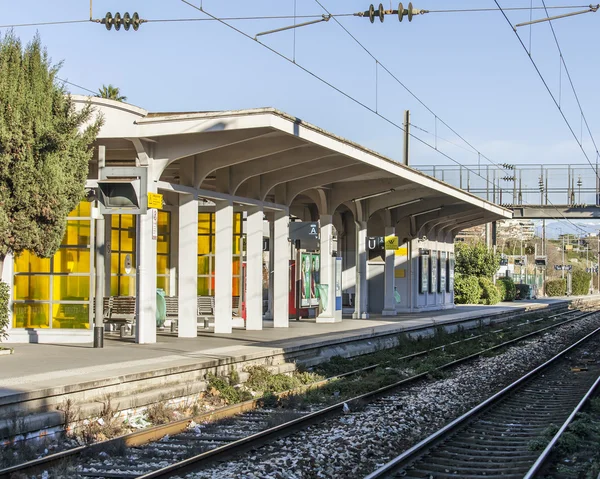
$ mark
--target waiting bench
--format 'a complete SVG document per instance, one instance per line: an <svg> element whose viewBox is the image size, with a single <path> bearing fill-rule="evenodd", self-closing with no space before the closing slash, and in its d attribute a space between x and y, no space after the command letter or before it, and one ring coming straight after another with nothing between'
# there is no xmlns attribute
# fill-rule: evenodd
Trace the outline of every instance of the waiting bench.
<svg viewBox="0 0 600 479"><path fill-rule="evenodd" d="M115 326L119 329L121 337L129 337L133 336L133 328L136 317L136 298L131 296L114 296L109 299L108 315L105 313L104 323L110 326Z"/></svg>

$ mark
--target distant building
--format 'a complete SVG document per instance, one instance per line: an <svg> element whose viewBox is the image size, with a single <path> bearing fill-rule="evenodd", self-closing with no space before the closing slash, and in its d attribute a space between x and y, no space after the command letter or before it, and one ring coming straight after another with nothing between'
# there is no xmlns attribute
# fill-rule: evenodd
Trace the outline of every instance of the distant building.
<svg viewBox="0 0 600 479"><path fill-rule="evenodd" d="M532 240L535 236L535 225L532 220L522 219L510 219L506 220L497 221L497 241L510 239L521 240ZM479 238L483 240L485 239L485 225L479 225L474 227L466 229L459 233L456 239L459 241L463 241L472 238Z"/></svg>

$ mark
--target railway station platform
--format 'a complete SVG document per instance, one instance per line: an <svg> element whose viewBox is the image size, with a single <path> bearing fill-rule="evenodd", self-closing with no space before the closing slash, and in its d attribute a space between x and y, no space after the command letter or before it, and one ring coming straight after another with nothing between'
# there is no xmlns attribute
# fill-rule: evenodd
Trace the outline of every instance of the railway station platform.
<svg viewBox="0 0 600 479"><path fill-rule="evenodd" d="M451 310L375 317L365 320L344 319L341 323L319 324L317 334L314 320L290 321L290 328L272 328L272 322L266 321L264 331L236 330L230 335L199 331L197 338L181 338L168 334L159 334L156 344L141 345L121 340L107 340L103 349L95 349L89 344L19 344L1 343L5 347L14 347L14 354L0 357L0 398L19 392L28 392L52 389L56 395L62 388L72 389L74 385L85 383L89 384L122 380L133 375L148 375L163 370L174 371L181 368L197 367L204 363L224 362L230 363L243 358L256 358L283 352L291 352L308 347L312 348L334 346L346 342L430 327L435 325L505 314L521 310L543 309L553 307L573 301L576 297L567 299L545 299L504 303L493 306L472 305L460 306ZM587 300L595 299L600 301L600 295L581 297Z"/></svg>

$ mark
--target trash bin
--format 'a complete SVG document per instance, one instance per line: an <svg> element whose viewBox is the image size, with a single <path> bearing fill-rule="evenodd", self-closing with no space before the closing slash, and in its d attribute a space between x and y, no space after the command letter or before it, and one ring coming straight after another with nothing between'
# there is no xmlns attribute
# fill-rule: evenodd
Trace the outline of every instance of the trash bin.
<svg viewBox="0 0 600 479"><path fill-rule="evenodd" d="M160 328L164 326L165 321L166 317L166 307L165 292L162 288L157 288L156 293L156 326Z"/></svg>

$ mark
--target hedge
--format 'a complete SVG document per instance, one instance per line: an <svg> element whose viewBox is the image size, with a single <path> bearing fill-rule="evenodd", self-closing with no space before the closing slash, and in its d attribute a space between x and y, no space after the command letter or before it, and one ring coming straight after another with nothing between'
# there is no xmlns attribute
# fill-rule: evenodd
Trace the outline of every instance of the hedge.
<svg viewBox="0 0 600 479"><path fill-rule="evenodd" d="M454 296L456 304L478 304L482 294L482 290L479 284L479 280L476 276L468 275L470 276L456 275L454 283Z"/></svg>
<svg viewBox="0 0 600 479"><path fill-rule="evenodd" d="M571 287L573 295L585 295L589 294L589 290L591 278L591 274L586 272L582 270L577 270L572 273L572 280Z"/></svg>
<svg viewBox="0 0 600 479"><path fill-rule="evenodd" d="M0 282L0 340L7 338L7 330L9 322L8 319L8 307L10 295L9 290L9 285L3 282Z"/></svg>
<svg viewBox="0 0 600 479"><path fill-rule="evenodd" d="M501 277L503 278L498 278L496 282L496 286L500 294L501 301L513 301L516 297L516 288L513 279L509 277Z"/></svg>
<svg viewBox="0 0 600 479"><path fill-rule="evenodd" d="M494 285L492 281L487 278L481 277L483 278L479 278L479 285L481 289L481 295L479 303L487 305L491 305L499 303L501 300L501 296L498 288Z"/></svg>
<svg viewBox="0 0 600 479"><path fill-rule="evenodd" d="M547 296L564 296L566 293L566 279L555 279L546 281L545 286L545 292Z"/></svg>

